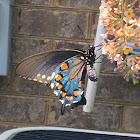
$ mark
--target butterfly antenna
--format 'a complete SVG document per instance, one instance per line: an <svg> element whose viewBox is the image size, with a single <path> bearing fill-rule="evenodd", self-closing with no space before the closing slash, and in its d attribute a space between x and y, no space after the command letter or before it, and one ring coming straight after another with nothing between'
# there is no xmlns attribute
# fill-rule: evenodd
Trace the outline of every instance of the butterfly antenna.
<svg viewBox="0 0 140 140"><path fill-rule="evenodd" d="M88 46L90 47L90 46L86 39L84 34L79 25L77 25L77 26L81 32L81 33L83 36Z"/></svg>
<svg viewBox="0 0 140 140"><path fill-rule="evenodd" d="M104 46L100 43L99 45L95 46L95 49L97 47Z"/></svg>

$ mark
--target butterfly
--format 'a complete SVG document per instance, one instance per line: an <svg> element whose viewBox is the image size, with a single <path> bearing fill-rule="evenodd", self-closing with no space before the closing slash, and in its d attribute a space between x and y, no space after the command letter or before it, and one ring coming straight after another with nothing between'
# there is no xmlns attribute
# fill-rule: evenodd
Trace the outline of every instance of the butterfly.
<svg viewBox="0 0 140 140"><path fill-rule="evenodd" d="M87 51L80 50L64 49L51 50L51 51L44 52L30 56L24 59L17 65L16 69L16 73L20 76L29 80L37 81L38 82L48 85L52 90L53 88L53 93L58 97L62 104L61 111L61 113L63 116L65 109L66 106L71 106L72 109L77 106L80 105L84 105L86 104L86 100L84 96L84 82L86 73L91 81L97 81L97 76L96 71L94 67L94 64L96 59L95 52L95 47L90 46L89 50Z"/></svg>

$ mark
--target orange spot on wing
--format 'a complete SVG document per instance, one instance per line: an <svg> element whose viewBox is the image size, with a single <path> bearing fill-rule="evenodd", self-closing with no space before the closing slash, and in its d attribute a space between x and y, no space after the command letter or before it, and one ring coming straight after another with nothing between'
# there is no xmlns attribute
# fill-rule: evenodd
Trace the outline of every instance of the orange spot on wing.
<svg viewBox="0 0 140 140"><path fill-rule="evenodd" d="M67 63L63 63L60 68L62 69L60 70L64 70L68 69L68 64Z"/></svg>
<svg viewBox="0 0 140 140"><path fill-rule="evenodd" d="M78 83L78 87L81 88L82 86L82 81L81 81Z"/></svg>
<svg viewBox="0 0 140 140"><path fill-rule="evenodd" d="M61 93L62 98L66 96L67 93L64 91L62 91L62 95Z"/></svg>
<svg viewBox="0 0 140 140"><path fill-rule="evenodd" d="M76 90L74 90L73 94L75 95L73 96L78 96L79 92L79 90L77 88Z"/></svg>
<svg viewBox="0 0 140 140"><path fill-rule="evenodd" d="M66 97L69 102L72 98L72 96L68 96Z"/></svg>
<svg viewBox="0 0 140 140"><path fill-rule="evenodd" d="M59 81L63 78L62 75L59 74L57 75L55 80L58 81Z"/></svg>
<svg viewBox="0 0 140 140"><path fill-rule="evenodd" d="M58 82L57 87L58 90L62 88L63 86L63 85L59 83Z"/></svg>

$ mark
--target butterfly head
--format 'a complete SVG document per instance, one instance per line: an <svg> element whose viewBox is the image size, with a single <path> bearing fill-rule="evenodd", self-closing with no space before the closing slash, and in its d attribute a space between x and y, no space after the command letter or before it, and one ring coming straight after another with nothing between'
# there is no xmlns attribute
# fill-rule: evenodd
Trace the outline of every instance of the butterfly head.
<svg viewBox="0 0 140 140"><path fill-rule="evenodd" d="M89 56L90 55L94 57L95 55L95 47L94 46L90 46L89 52Z"/></svg>
<svg viewBox="0 0 140 140"><path fill-rule="evenodd" d="M96 58L95 53L95 47L94 46L90 46L90 49L86 52L85 53L85 57L84 58L86 62L87 65L93 66L93 65L95 62L95 56Z"/></svg>

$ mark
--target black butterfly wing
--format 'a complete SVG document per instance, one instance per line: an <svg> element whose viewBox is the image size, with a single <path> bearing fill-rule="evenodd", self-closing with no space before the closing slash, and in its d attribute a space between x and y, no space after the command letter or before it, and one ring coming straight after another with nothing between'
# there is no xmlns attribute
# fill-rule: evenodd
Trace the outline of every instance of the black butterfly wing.
<svg viewBox="0 0 140 140"><path fill-rule="evenodd" d="M85 63L83 60L81 60L79 56L75 56L63 62L55 71L52 75L53 75L51 79L51 85L50 85L52 89L53 89L55 94L58 95L60 100L62 100L62 104L63 102L66 106L68 104L70 105L75 102L79 101L81 98L82 93L83 95L83 89L84 91L82 84L82 75L86 64ZM70 99L67 99L68 98Z"/></svg>
<svg viewBox="0 0 140 140"><path fill-rule="evenodd" d="M65 105L66 106L73 104L72 108L74 108L74 107L82 104L82 105L86 103L86 100L83 95L84 90L83 83L84 82L82 82L84 78L83 73L85 73L86 64L84 60L80 58L82 57L80 56L85 56L84 52L79 50L70 50L67 49L63 50L57 50L49 51L30 56L21 61L18 65L16 69L16 73L24 78L46 84L49 84L50 86L54 91L54 92L59 98L63 105L62 106L62 112L60 113L64 114ZM85 100L80 100L83 99Z"/></svg>
<svg viewBox="0 0 140 140"><path fill-rule="evenodd" d="M26 78L30 80L38 81L38 82L46 84L50 82L50 77L49 77L57 68L61 63L70 58L77 55L78 56L82 56L83 54L83 52L79 50L74 50L65 49L61 50L54 50L41 53L37 54L31 56L26 58L19 63L16 69L16 73L24 78Z"/></svg>
<svg viewBox="0 0 140 140"><path fill-rule="evenodd" d="M79 105L82 105L86 103L86 99L84 97L83 95L84 91L83 82L84 76L83 76L85 71L86 65L85 61L80 58L82 57L78 56L75 56L68 59L61 64L55 71L52 75L50 87L54 90L54 94L56 94L59 98L59 99L62 103L61 113L62 115L64 114L65 106L69 106L72 105L72 107L73 108ZM84 102L82 101L81 103L81 98L82 99L85 99ZM77 104L75 105L72 104ZM80 103L78 103L79 101Z"/></svg>

